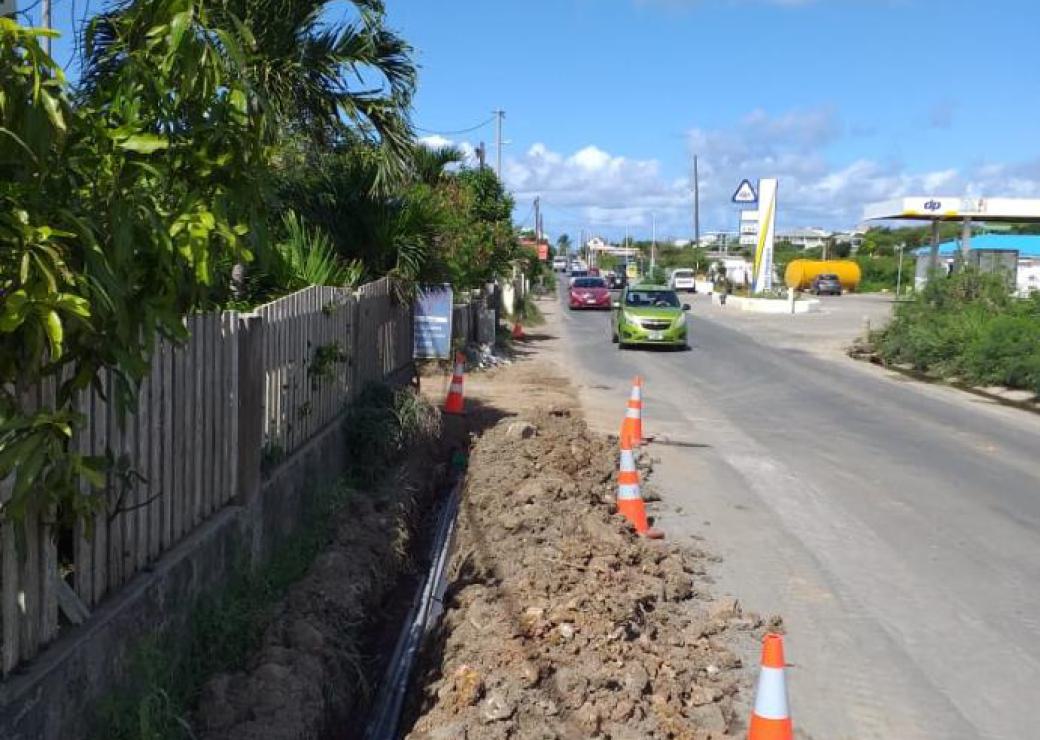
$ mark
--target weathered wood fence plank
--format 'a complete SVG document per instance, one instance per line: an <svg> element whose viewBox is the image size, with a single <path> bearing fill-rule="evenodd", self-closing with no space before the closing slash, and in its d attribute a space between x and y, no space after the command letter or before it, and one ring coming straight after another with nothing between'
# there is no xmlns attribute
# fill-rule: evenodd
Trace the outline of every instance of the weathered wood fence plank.
<svg viewBox="0 0 1040 740"><path fill-rule="evenodd" d="M98 387L78 392L73 406L82 418L69 447L83 456L108 456L115 463L102 490L92 490L82 482L82 494L98 497L98 515L63 534L56 530L57 512L31 509L20 523L0 522L0 677L8 674L58 636L62 625L87 620L92 609L156 560L220 508L233 501L246 505L258 486L263 462L277 464L324 430L367 383L382 380L411 360L411 309L396 305L386 279L353 290L322 286L307 288L260 307L250 316L231 311L186 316L187 341L180 344L156 337L149 371L136 390L136 404L124 415L118 410L117 391L120 381L111 369L101 373ZM53 408L60 381L70 378L71 370L24 390L26 408ZM14 488L12 479L0 481L0 506L7 502Z"/></svg>

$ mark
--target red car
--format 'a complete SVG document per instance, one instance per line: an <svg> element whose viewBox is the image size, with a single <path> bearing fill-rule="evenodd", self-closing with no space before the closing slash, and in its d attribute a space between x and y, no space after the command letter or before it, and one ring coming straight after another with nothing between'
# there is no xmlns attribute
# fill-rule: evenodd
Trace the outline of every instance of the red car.
<svg viewBox="0 0 1040 740"><path fill-rule="evenodd" d="M581 309L611 309L612 305L611 295L604 279L600 277L582 277L574 280L569 293L569 306L570 310Z"/></svg>

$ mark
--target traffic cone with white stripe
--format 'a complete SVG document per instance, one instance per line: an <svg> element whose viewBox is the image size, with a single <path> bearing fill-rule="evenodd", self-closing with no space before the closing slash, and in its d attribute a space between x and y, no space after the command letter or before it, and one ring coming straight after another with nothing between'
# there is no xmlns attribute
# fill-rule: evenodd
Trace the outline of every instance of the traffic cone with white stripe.
<svg viewBox="0 0 1040 740"><path fill-rule="evenodd" d="M630 397L627 403L626 414L622 424L620 435L621 439L628 439L632 447L637 447L644 442L642 426L642 393L643 381L640 376L636 376L633 381Z"/></svg>
<svg viewBox="0 0 1040 740"><path fill-rule="evenodd" d="M465 355L458 351L455 357L454 371L449 391L444 407L444 412L448 414L464 414L463 384L464 380Z"/></svg>
<svg viewBox="0 0 1040 740"><path fill-rule="evenodd" d="M761 670L758 682L755 701L750 723L748 740L793 740L793 728L788 706L788 698L785 679L785 665L782 635L770 633L764 636L761 663Z"/></svg>
<svg viewBox="0 0 1040 740"><path fill-rule="evenodd" d="M662 539L665 534L649 526L644 502L640 492L640 480L630 440L624 437L621 441L617 501L618 511L632 523L639 535L654 539Z"/></svg>

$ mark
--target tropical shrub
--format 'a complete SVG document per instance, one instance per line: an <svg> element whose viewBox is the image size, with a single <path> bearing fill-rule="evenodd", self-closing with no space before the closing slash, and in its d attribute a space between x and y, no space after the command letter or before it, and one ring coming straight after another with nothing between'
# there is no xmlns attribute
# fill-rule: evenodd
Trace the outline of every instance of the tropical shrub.
<svg viewBox="0 0 1040 740"><path fill-rule="evenodd" d="M871 339L882 358L889 362L907 364L917 370L976 384L998 384L1040 392L1040 295L1018 300L1009 293L1003 277L964 270L948 278L935 277L911 301L898 305L893 321L884 329L874 334Z"/></svg>

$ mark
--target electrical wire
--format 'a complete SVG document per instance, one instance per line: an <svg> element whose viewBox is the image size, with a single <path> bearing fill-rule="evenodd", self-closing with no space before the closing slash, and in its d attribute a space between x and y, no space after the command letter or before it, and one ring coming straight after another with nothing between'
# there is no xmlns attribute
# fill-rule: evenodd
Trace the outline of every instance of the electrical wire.
<svg viewBox="0 0 1040 740"><path fill-rule="evenodd" d="M492 117L475 126L469 128L452 131L438 131L417 126L413 127L418 131L429 134L446 136L451 135L456 135L470 133L486 126L495 120L494 115Z"/></svg>
<svg viewBox="0 0 1040 740"><path fill-rule="evenodd" d="M27 15L33 10L41 5L45 0L35 0L37 1L25 8L21 8L16 11L16 14L21 15L25 14L31 23L31 18Z"/></svg>

